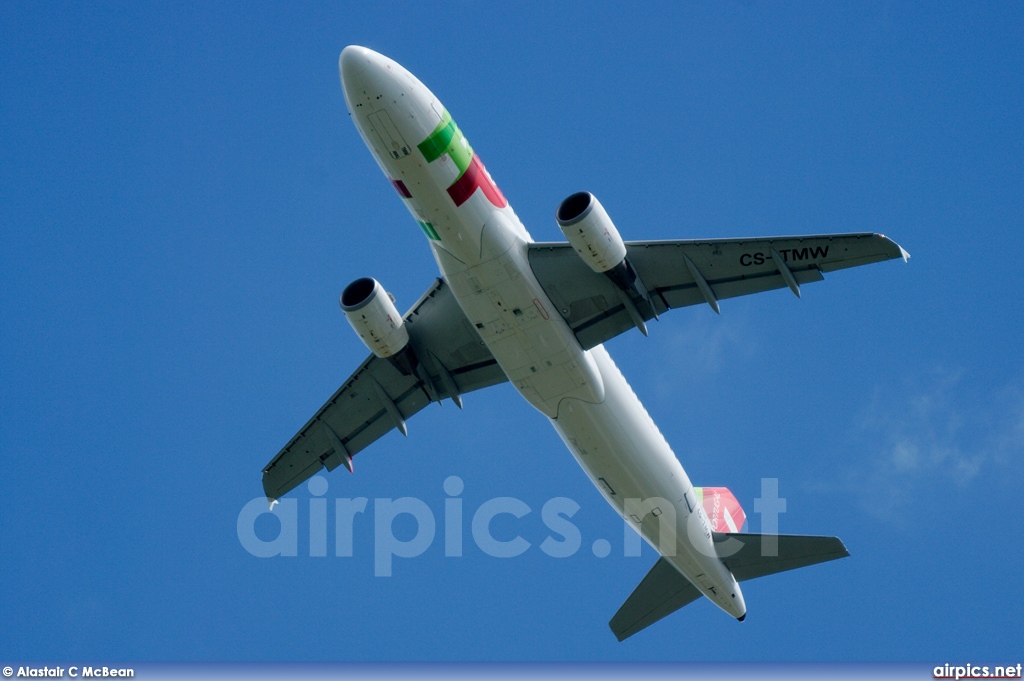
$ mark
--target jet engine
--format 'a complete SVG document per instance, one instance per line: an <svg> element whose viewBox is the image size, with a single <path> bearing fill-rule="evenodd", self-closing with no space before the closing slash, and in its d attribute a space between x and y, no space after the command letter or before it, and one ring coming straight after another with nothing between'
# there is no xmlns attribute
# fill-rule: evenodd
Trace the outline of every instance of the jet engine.
<svg viewBox="0 0 1024 681"><path fill-rule="evenodd" d="M604 274L617 288L623 304L637 328L646 336L647 332L644 315L637 303L645 303L649 310L647 317L658 318L657 310L646 287L629 260L626 247L618 231L597 198L588 192L578 192L563 200L556 211L556 219L561 230L580 257L595 272Z"/></svg>
<svg viewBox="0 0 1024 681"><path fill-rule="evenodd" d="M626 256L626 249L618 231L598 199L588 192L578 192L563 200L556 213L556 219L561 230L575 250L589 267L596 273L605 273L622 263Z"/></svg>
<svg viewBox="0 0 1024 681"><path fill-rule="evenodd" d="M348 321L356 333L373 354L381 358L389 358L402 352L408 344L409 336L402 317L398 312L391 297L374 278L364 277L354 281L345 288L340 297L340 304Z"/></svg>

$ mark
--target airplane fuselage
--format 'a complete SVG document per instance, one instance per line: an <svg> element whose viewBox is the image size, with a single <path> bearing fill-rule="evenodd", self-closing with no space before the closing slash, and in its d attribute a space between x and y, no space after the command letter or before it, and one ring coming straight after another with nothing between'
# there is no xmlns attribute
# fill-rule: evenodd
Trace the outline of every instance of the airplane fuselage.
<svg viewBox="0 0 1024 681"><path fill-rule="evenodd" d="M356 128L377 162L428 239L438 266L461 308L517 391L549 420L597 488L618 513L702 593L733 617L742 618L747 612L739 585L715 553L708 519L680 462L602 345L585 351L538 283L527 260L527 246L533 240L437 97L402 66L367 48L349 46L342 53L339 64L346 102Z"/></svg>

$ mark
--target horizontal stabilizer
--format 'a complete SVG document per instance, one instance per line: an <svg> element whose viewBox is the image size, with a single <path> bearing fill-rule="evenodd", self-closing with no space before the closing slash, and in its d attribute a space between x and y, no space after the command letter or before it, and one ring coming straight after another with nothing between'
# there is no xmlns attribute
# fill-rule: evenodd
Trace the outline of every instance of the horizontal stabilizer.
<svg viewBox="0 0 1024 681"><path fill-rule="evenodd" d="M849 556L841 540L836 537L790 535L771 535L736 533L714 533L716 551L739 582ZM664 558L660 558L608 624L620 642L688 604L701 597L701 592L695 587Z"/></svg>
<svg viewBox="0 0 1024 681"><path fill-rule="evenodd" d="M619 641L623 640L699 598L703 595L664 558L660 558L611 620L609 625Z"/></svg>
<svg viewBox="0 0 1024 681"><path fill-rule="evenodd" d="M716 550L737 581L743 581L849 556L849 553L840 539L836 537L816 536L726 533L715 533Z"/></svg>

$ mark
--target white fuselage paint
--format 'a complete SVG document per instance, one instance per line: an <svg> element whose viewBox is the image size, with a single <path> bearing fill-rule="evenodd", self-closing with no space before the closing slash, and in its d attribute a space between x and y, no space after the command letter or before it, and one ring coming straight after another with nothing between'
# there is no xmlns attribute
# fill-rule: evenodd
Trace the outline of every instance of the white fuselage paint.
<svg viewBox="0 0 1024 681"><path fill-rule="evenodd" d="M418 222L430 223L438 239L429 238L435 261L466 315L518 392L548 419L598 489L616 511L708 598L735 618L747 612L739 585L714 552L709 521L680 462L603 346L584 351L537 281L527 259L527 248L532 239L510 206L496 207L479 188L459 207L447 191L460 172L448 155L429 163L416 146L430 136L441 121L444 109L431 91L399 64L371 50L352 45L342 52L339 65L346 103L358 131L388 179L403 182L411 196L402 200ZM675 532L663 537L661 524L674 514Z"/></svg>

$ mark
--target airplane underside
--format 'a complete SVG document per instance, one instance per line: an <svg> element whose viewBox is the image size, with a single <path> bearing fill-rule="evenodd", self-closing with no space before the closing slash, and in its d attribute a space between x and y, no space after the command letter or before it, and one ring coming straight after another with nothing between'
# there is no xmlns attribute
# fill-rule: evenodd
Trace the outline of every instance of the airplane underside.
<svg viewBox="0 0 1024 681"><path fill-rule="evenodd" d="M535 243L454 121L432 92L402 66L366 48L349 46L338 60L347 106L361 137L428 241L442 276L405 315L399 315L391 298L375 279L357 279L341 295L342 311L372 354L264 469L264 490L274 500L321 470L353 469L352 457L392 428L407 434L406 420L430 403L450 398L462 407L462 394L506 381L548 419L602 495L662 556L609 624L620 641L703 595L741 622L747 610L738 582L849 555L838 538L741 534L742 509L711 519L682 465L601 343L633 329L647 335L647 322L676 307L706 304L719 313L721 299L786 287L799 297L802 285L822 280L825 272L908 255L888 238L872 233L687 241L626 242L595 196L584 191L566 198L555 213L567 243Z"/></svg>

